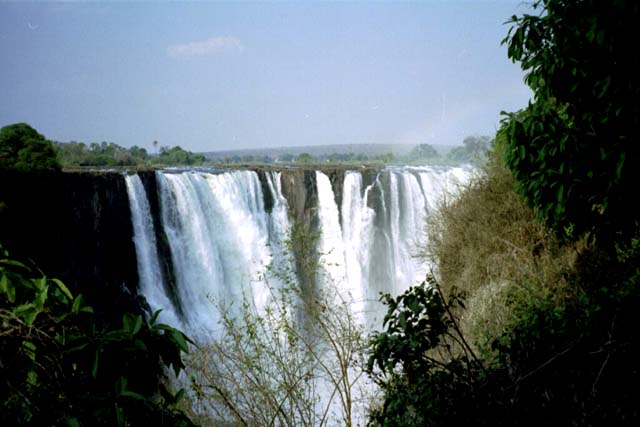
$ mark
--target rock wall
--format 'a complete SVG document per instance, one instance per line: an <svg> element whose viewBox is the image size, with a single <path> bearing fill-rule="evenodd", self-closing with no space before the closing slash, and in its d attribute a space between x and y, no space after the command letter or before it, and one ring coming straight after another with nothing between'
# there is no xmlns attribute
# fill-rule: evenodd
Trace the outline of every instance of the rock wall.
<svg viewBox="0 0 640 427"><path fill-rule="evenodd" d="M76 293L81 292L99 313L103 313L106 319L114 316L122 310L113 310L114 306L129 310L139 311L142 302L135 296L138 277L129 203L124 178L121 174L88 172L78 173L49 172L45 173L22 173L0 170L0 242L9 252L11 257L22 260L30 259L50 277L60 278Z"/></svg>

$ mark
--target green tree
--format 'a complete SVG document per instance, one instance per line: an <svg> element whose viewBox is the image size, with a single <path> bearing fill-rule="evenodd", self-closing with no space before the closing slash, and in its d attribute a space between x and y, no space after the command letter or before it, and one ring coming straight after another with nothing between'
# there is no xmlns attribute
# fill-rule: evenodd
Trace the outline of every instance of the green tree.
<svg viewBox="0 0 640 427"><path fill-rule="evenodd" d="M486 158L488 152L490 148L492 143L492 139L488 136L469 136L463 139L463 146L467 154L471 160L478 160Z"/></svg>
<svg viewBox="0 0 640 427"><path fill-rule="evenodd" d="M610 240L622 232L637 229L639 213L628 204L634 199L640 174L638 135L640 131L640 50L628 48L630 41L637 39L640 32L640 4L635 1L618 0L610 2L595 0L574 1L566 0L537 0L533 7L541 12L536 15L513 16L510 22L514 24L503 42L507 44L509 57L527 72L525 80L534 92L534 99L523 111L506 114L502 131L507 137L506 160L518 183L519 190L531 205L538 208L540 217L565 237L577 237L583 232L592 232L601 239Z"/></svg>
<svg viewBox="0 0 640 427"><path fill-rule="evenodd" d="M412 149L409 155L410 159L430 159L437 158L439 155L435 148L429 144L419 144Z"/></svg>
<svg viewBox="0 0 640 427"><path fill-rule="evenodd" d="M462 163L471 162L477 162L486 159L488 151L492 144L492 139L487 136L468 136L463 141L463 145L455 147L447 154L447 157L450 161Z"/></svg>
<svg viewBox="0 0 640 427"><path fill-rule="evenodd" d="M313 163L315 159L314 158L311 154L307 153L300 153L296 158L296 163L308 164Z"/></svg>
<svg viewBox="0 0 640 427"><path fill-rule="evenodd" d="M161 147L159 157L154 158L154 162L166 165L194 165L201 164L206 160L204 155L198 154L185 150L179 146L175 146L173 147Z"/></svg>
<svg viewBox="0 0 640 427"><path fill-rule="evenodd" d="M55 151L51 142L26 123L18 123L6 126L0 129L0 169L12 169L22 171L33 171L56 170L60 170L60 165L57 159Z"/></svg>
<svg viewBox="0 0 640 427"><path fill-rule="evenodd" d="M385 163L390 163L394 161L395 160L395 156L391 151L380 156L380 159Z"/></svg>

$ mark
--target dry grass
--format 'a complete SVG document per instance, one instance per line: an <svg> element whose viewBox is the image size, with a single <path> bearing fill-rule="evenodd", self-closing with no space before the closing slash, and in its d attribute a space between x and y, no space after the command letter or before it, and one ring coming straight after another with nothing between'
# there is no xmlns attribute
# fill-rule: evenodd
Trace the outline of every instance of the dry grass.
<svg viewBox="0 0 640 427"><path fill-rule="evenodd" d="M464 331L472 341L479 345L500 334L515 315L516 307L523 298L553 298L559 303L570 294L565 278L573 271L577 253L576 246L561 246L550 230L536 220L535 212L525 204L515 190L515 182L510 172L503 164L498 148L486 166L484 172L465 189L458 197L449 199L441 205L439 214L432 219L428 227L429 243L425 250L430 259L434 260L437 276L445 293L455 287L467 294L467 307L462 316L461 323Z"/></svg>

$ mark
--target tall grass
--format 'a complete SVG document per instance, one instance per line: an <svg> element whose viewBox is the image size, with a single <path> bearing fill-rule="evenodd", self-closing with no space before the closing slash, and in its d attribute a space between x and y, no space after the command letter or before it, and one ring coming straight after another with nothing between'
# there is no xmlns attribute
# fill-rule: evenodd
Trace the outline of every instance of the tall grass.
<svg viewBox="0 0 640 427"><path fill-rule="evenodd" d="M562 246L549 229L536 220L535 211L526 205L516 192L514 178L504 164L501 145L497 143L481 173L457 197L445 199L439 208L439 214L433 216L428 225L428 243L425 249L426 255L434 262L438 279L445 293L457 289L467 295L466 308L462 314L461 324L465 333L475 345L481 347L502 333L507 325L517 320L519 307L528 302L538 299L560 304L568 297L567 278L574 269L578 251L583 242L570 246Z"/></svg>

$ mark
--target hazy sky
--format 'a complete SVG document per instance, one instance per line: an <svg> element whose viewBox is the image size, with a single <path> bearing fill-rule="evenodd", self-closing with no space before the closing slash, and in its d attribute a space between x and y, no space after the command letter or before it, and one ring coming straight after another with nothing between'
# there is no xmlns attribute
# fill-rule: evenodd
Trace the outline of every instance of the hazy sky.
<svg viewBox="0 0 640 427"><path fill-rule="evenodd" d="M523 82L523 72L506 58L506 48L499 44L509 28L502 24L512 15L527 10L521 1L474 1L456 1L324 3L311 2L271 3L0 3L0 126L16 122L28 122L48 138L61 141L108 142L152 148L152 141L199 151L279 146L354 143L408 143L459 144L467 134L494 134L502 110L512 111L524 107L531 94Z"/></svg>

